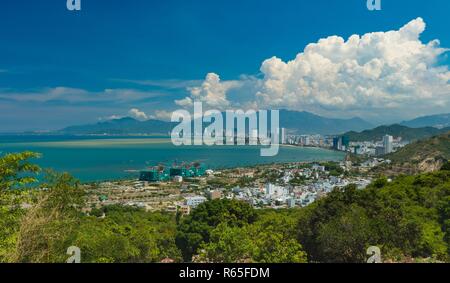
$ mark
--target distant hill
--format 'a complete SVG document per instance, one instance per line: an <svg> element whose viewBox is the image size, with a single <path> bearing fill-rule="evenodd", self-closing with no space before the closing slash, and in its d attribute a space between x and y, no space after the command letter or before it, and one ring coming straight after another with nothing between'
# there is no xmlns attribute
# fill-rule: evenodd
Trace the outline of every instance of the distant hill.
<svg viewBox="0 0 450 283"><path fill-rule="evenodd" d="M337 119L327 118L306 112L301 112L282 110L280 112L280 123L281 127L286 128L289 133L302 134L338 134L353 130L357 131L373 127L371 124L359 118L345 119ZM74 126L63 129L57 132L62 134L85 135L96 135L100 134L121 135L143 134L154 135L168 135L177 123L166 122L157 120L139 121L132 118L121 118L123 119L112 120L89 125Z"/></svg>
<svg viewBox="0 0 450 283"><path fill-rule="evenodd" d="M409 121L405 121L401 123L401 125L414 128L426 127L430 127L443 128L450 127L450 113L448 114L443 114L427 116L417 118Z"/></svg>
<svg viewBox="0 0 450 283"><path fill-rule="evenodd" d="M394 153L385 156L392 161L395 166L408 167L417 172L427 172L439 170L443 164L450 160L450 131L446 132L446 133L423 140L412 143Z"/></svg>
<svg viewBox="0 0 450 283"><path fill-rule="evenodd" d="M281 127L288 129L288 132L299 134L340 134L349 131L359 131L373 127L372 124L360 118L344 119L325 118L308 112L298 112L296 111L280 110L280 121Z"/></svg>
<svg viewBox="0 0 450 283"><path fill-rule="evenodd" d="M350 141L374 141L381 140L384 135L390 135L396 137L402 137L403 140L414 141L422 139L431 137L445 132L450 129L439 129L431 127L415 128L411 128L404 126L396 124L396 125L385 126L381 126L373 129L360 132L351 131L344 134L350 138Z"/></svg>
<svg viewBox="0 0 450 283"><path fill-rule="evenodd" d="M94 124L68 127L59 131L57 133L75 135L100 135L104 134L113 135L126 135L139 134L162 135L169 135L174 125L173 123L156 120L141 121L131 118L122 118Z"/></svg>

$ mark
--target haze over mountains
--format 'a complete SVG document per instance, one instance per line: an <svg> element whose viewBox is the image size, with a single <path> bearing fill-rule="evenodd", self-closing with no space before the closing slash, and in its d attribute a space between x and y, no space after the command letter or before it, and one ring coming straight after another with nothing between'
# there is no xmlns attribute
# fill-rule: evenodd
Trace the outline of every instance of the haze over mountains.
<svg viewBox="0 0 450 283"><path fill-rule="evenodd" d="M282 110L280 112L280 126L287 129L289 133L302 134L328 134L343 133L352 130L358 131L373 127L372 124L359 118L345 119L335 119L322 117L311 113ZM101 134L120 135L145 134L148 135L167 135L177 123L168 122L156 120L141 121L128 117L120 119L106 121L88 125L70 126L57 132L61 134L85 135L97 135Z"/></svg>
<svg viewBox="0 0 450 283"><path fill-rule="evenodd" d="M373 129L368 129L361 132L354 131L350 131L344 134L349 137L351 141L359 142L362 141L372 141L381 140L384 135L390 135L396 137L401 137L405 140L410 141L415 141L432 137L441 134L447 133L450 129L450 114L440 114L438 115L434 115L421 117L408 121L401 122L400 124L396 124L385 126L379 126Z"/></svg>
<svg viewBox="0 0 450 283"><path fill-rule="evenodd" d="M380 126L373 129L367 130L360 132L351 131L344 134L344 135L349 137L350 141L358 142L367 141L377 141L381 140L383 136L388 135L395 137L400 137L404 140L411 141L415 141L435 136L450 131L450 127L439 129L434 127L430 127L412 128L404 126L397 124L387 126Z"/></svg>
<svg viewBox="0 0 450 283"><path fill-rule="evenodd" d="M361 140L361 138L378 138L386 134L397 136L404 136L405 139L410 139L414 140L429 137L441 133L440 129L450 126L450 114L445 114L421 117L410 121L404 121L400 125L382 126L376 127L372 124L360 118L342 119L324 117L307 112L300 112L294 111L280 110L280 126L287 129L288 133L297 134L347 134L351 136L353 140ZM73 126L68 127L52 133L60 134L79 135L168 135L173 128L177 123L155 120L140 121L129 117L101 122L93 124Z"/></svg>
<svg viewBox="0 0 450 283"><path fill-rule="evenodd" d="M405 121L401 123L401 125L413 128L426 127L430 126L431 127L441 128L450 127L450 113L448 114L443 114L427 116L417 118L409 121Z"/></svg>
<svg viewBox="0 0 450 283"><path fill-rule="evenodd" d="M342 119L325 118L308 112L301 112L282 110L280 112L280 123L281 127L286 128L290 132L298 134L340 134L350 130L359 131L374 127L372 126L374 125L360 118Z"/></svg>
<svg viewBox="0 0 450 283"><path fill-rule="evenodd" d="M167 135L172 130L176 123L167 122L158 120L154 120L140 121L130 117L124 117L126 118L115 119L94 124L67 127L57 132L62 134L77 135L131 135L135 134L158 135Z"/></svg>

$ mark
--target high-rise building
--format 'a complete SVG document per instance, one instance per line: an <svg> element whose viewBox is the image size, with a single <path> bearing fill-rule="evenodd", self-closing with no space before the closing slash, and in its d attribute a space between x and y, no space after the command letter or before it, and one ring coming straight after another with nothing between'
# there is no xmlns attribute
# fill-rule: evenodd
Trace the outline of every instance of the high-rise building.
<svg viewBox="0 0 450 283"><path fill-rule="evenodd" d="M336 150L342 150L343 146L342 145L342 138L340 137L334 137L333 140L333 148Z"/></svg>
<svg viewBox="0 0 450 283"><path fill-rule="evenodd" d="M388 154L392 152L393 150L393 136L387 135L386 134L383 138L383 140L384 154Z"/></svg>
<svg viewBox="0 0 450 283"><path fill-rule="evenodd" d="M310 137L309 136L305 136L304 143L305 146L309 146L311 144Z"/></svg>
<svg viewBox="0 0 450 283"><path fill-rule="evenodd" d="M286 144L286 130L285 128L281 128L281 134L280 143L282 144Z"/></svg>
<svg viewBox="0 0 450 283"><path fill-rule="evenodd" d="M349 148L350 142L350 138L347 136L342 136L342 145L345 146L346 149Z"/></svg>

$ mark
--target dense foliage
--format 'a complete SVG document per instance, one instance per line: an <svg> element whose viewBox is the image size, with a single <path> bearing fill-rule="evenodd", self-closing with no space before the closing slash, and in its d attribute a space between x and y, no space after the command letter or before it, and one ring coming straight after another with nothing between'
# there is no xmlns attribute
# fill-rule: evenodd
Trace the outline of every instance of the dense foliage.
<svg viewBox="0 0 450 283"><path fill-rule="evenodd" d="M163 259L170 258L176 261L181 261L181 254L175 243L175 238L176 224L174 219L174 215L159 213L150 213L140 209L129 208L118 206L110 206L96 212L97 216L93 216L85 217L75 236L72 244L82 249L84 262L109 262L134 263L159 262ZM102 216L98 217L98 213L102 213Z"/></svg>
<svg viewBox="0 0 450 283"><path fill-rule="evenodd" d="M246 224L241 227L236 226L232 227L224 223L220 224L215 228L211 232L209 241L202 244L199 253L198 261L203 262L218 262L233 263L238 262L277 263L302 263L306 262L306 255L301 246L295 238L296 222L296 218L291 213L273 212L258 215L258 220L251 224Z"/></svg>
<svg viewBox="0 0 450 283"><path fill-rule="evenodd" d="M431 258L435 260L449 261L450 231L450 171L444 171L414 176L402 176L391 182L383 178L373 182L366 190L358 190L353 186L349 186L342 191L336 190L323 199L306 208L300 218L298 229L298 238L308 255L310 261L325 262L363 262L366 257L366 248L370 246L379 246L382 250L384 257L395 261L404 260L409 257L416 258Z"/></svg>
<svg viewBox="0 0 450 283"><path fill-rule="evenodd" d="M92 211L91 216L82 210L86 207L85 198L85 193L79 183L68 174L57 174L48 172L45 179L36 189L29 186L35 181L34 174L40 170L37 166L29 163L29 159L39 156L33 153L26 152L21 154L11 154L0 158L0 262L64 262L69 257L66 253L68 247L77 246L82 250L82 262L158 262L167 257L176 260L181 260L181 254L175 243L176 224L174 215L158 213L149 213L139 209L114 206Z"/></svg>
<svg viewBox="0 0 450 283"><path fill-rule="evenodd" d="M18 234L20 219L24 216L24 211L21 206L25 203L30 202L33 195L20 189L36 181L35 174L39 172L40 168L29 161L30 159L39 157L38 153L24 152L19 154L8 154L0 158L0 262L7 262L12 261Z"/></svg>
<svg viewBox="0 0 450 283"><path fill-rule="evenodd" d="M222 224L232 228L237 227L239 228L252 223L256 220L256 214L252 207L247 203L228 200L214 200L202 204L196 209L185 219L184 218L179 225L177 237L177 244L182 249L184 260L190 260L200 246L202 244L210 240L212 230L220 224Z"/></svg>

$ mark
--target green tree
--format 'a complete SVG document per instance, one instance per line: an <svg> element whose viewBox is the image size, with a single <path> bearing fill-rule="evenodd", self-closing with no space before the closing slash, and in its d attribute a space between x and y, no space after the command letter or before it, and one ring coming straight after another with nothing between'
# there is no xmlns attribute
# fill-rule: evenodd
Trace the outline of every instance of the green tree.
<svg viewBox="0 0 450 283"><path fill-rule="evenodd" d="M256 247L252 256L253 261L260 263L304 263L308 260L306 254L303 250L303 248L296 238L296 226L297 216L295 213L283 212L271 212L260 216L257 222L251 225L248 233L253 241Z"/></svg>
<svg viewBox="0 0 450 283"><path fill-rule="evenodd" d="M209 242L211 231L220 224L224 223L231 227L242 227L255 221L257 216L253 208L247 203L239 201L223 199L206 202L198 206L188 217L184 218L178 228L178 232L176 237L177 245L183 253L184 260L190 261L192 256L196 253L202 243Z"/></svg>
<svg viewBox="0 0 450 283"><path fill-rule="evenodd" d="M360 262L364 262L366 258L366 249L374 244L374 231L372 230L370 221L362 208L355 206L353 206L346 212L321 226L318 231L318 240L319 248L321 251L320 261L325 262L348 262L353 263Z"/></svg>
<svg viewBox="0 0 450 283"><path fill-rule="evenodd" d="M105 218L91 217L84 217L80 227L78 227L74 244L82 250L82 262L142 263L159 262L165 258L170 258L176 261L181 261L181 253L178 249L175 244L176 223L173 215L168 214L147 212L141 209L114 205L102 208L101 211L93 211L93 214L98 215L105 213Z"/></svg>
<svg viewBox="0 0 450 283"><path fill-rule="evenodd" d="M216 228L211 231L210 240L208 243L202 243L199 251L199 255L196 261L201 262L228 263L239 263L252 262L252 256L256 247L253 240L248 233L248 227L229 227L226 223L221 223Z"/></svg>
<svg viewBox="0 0 450 283"><path fill-rule="evenodd" d="M46 181L42 186L47 189L42 190L38 197L37 203L28 211L21 221L15 257L15 261L20 262L64 262L66 257L66 249L72 245L75 233L81 222L80 211L84 204L84 192L77 181L68 174L58 174L49 172Z"/></svg>
<svg viewBox="0 0 450 283"><path fill-rule="evenodd" d="M443 166L441 168L442 171L446 170L444 171L450 171L450 162L448 161L446 162L445 162Z"/></svg>
<svg viewBox="0 0 450 283"><path fill-rule="evenodd" d="M299 263L306 262L306 255L301 246L295 239L295 219L291 219L288 215L281 213L269 213L261 217L261 219L251 224L240 227L230 227L223 223L211 231L211 236L209 242L202 244L198 260L206 262L217 262L234 263L238 262L271 263Z"/></svg>
<svg viewBox="0 0 450 283"><path fill-rule="evenodd" d="M28 152L11 154L7 154L0 158L0 193L1 193L7 190L16 189L20 188L36 181L35 174L40 171L40 167L30 162L30 159L41 157L38 153Z"/></svg>
<svg viewBox="0 0 450 283"><path fill-rule="evenodd" d="M349 186L341 190L335 190L326 197L303 210L298 219L298 239L307 253L310 261L329 262L363 262L366 257L365 252L368 246L375 245L381 247L384 258L390 260L401 261L405 258L431 258L443 261L448 260L449 256L448 232L449 220L450 171L441 171L414 176L401 176L390 182L383 178L377 179L367 188L363 190L357 190L355 186Z"/></svg>
<svg viewBox="0 0 450 283"><path fill-rule="evenodd" d="M22 207L24 204L31 203L32 199L31 192L21 190L25 187L30 185L36 181L35 175L40 171L39 167L31 163L29 160L40 156L36 153L28 152L23 153L9 154L0 157L0 262L9 262L13 260L13 256L17 240L20 220L25 213Z"/></svg>

